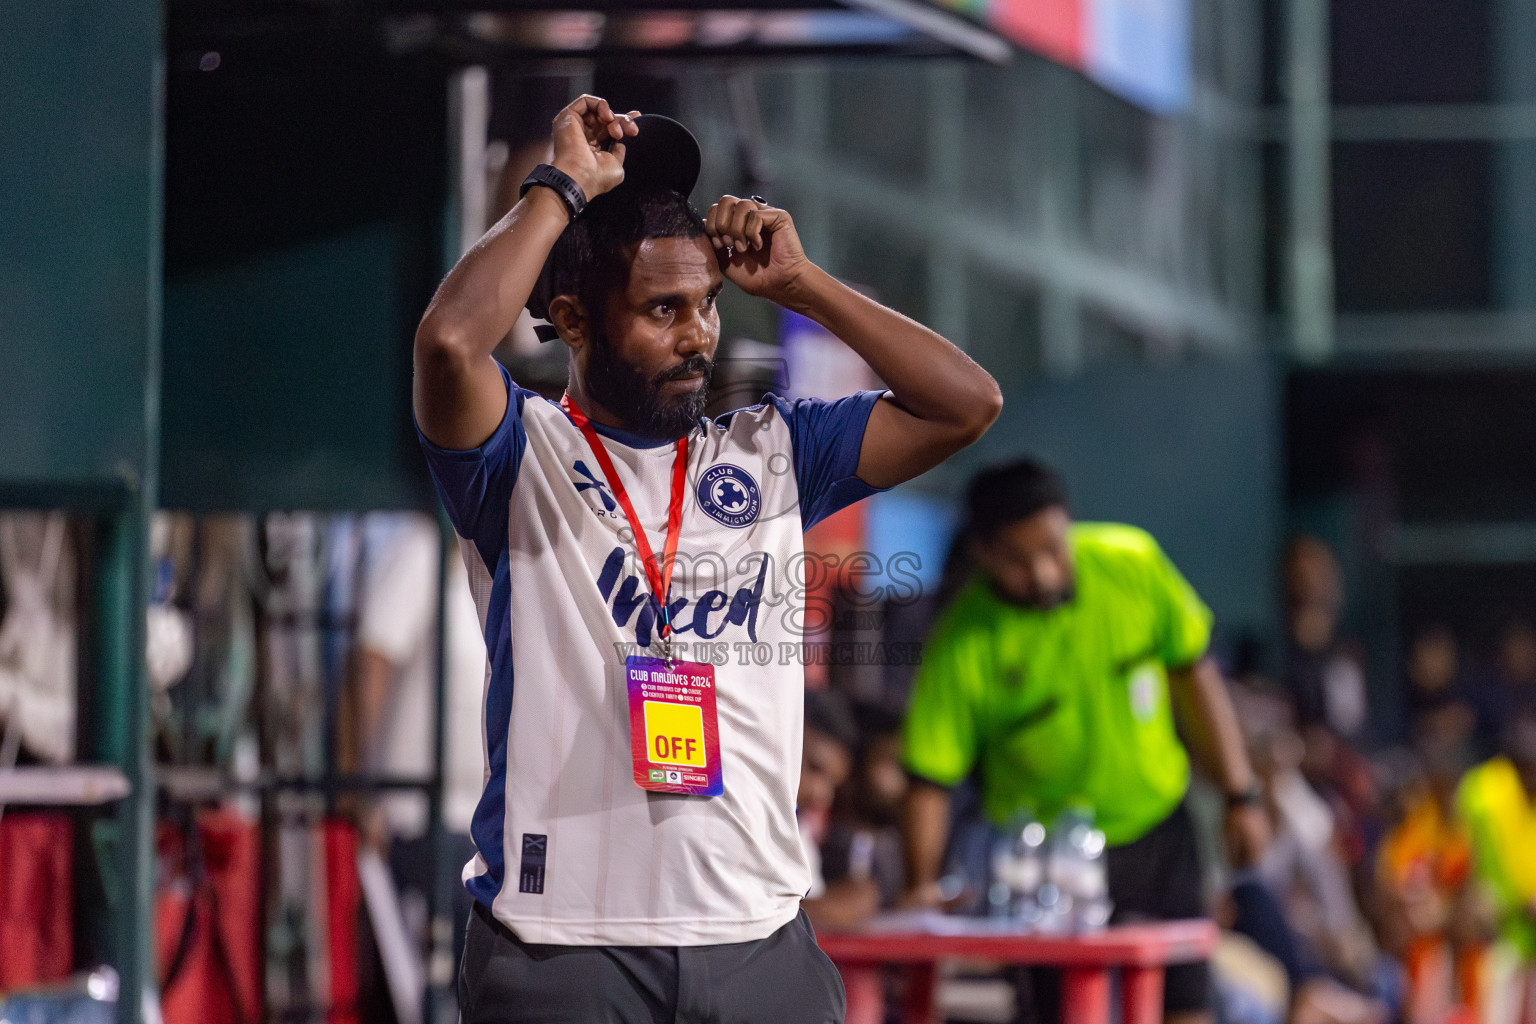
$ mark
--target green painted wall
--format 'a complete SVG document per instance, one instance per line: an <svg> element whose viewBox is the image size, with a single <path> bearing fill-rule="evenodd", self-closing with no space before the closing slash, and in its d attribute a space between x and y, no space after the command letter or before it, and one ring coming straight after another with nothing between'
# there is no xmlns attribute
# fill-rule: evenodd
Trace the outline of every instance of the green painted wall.
<svg viewBox="0 0 1536 1024"><path fill-rule="evenodd" d="M253 22L206 16L198 4L171 8L167 96L162 504L191 511L435 507L410 421L410 347L414 330L440 275L447 166L447 67L428 56L390 52L371 19L311 12Z"/></svg>
<svg viewBox="0 0 1536 1024"><path fill-rule="evenodd" d="M163 501L167 507L194 509L433 507L409 414L411 325L420 310L403 308L400 264L413 239L399 224L385 221L201 271L183 271L168 279L166 288Z"/></svg>
<svg viewBox="0 0 1536 1024"><path fill-rule="evenodd" d="M151 373L159 293L161 14L155 0L4 0L0 8L0 321L0 480L67 480L143 478L149 456L145 382Z"/></svg>
<svg viewBox="0 0 1536 1024"><path fill-rule="evenodd" d="M1277 559L1282 542L1280 377L1276 368L1261 359L1184 362L1165 367L1137 366L1095 370L1069 381L1041 381L1007 390L1002 418L977 445L921 479L920 487L959 493L967 477L981 466L1029 454L1045 459L1063 472L1071 489L1074 512L1079 518L1128 522L1149 529L1214 610L1220 636L1254 635L1273 656L1278 650Z"/></svg>
<svg viewBox="0 0 1536 1024"><path fill-rule="evenodd" d="M119 766L134 786L131 795L96 812L76 849L93 851L76 872L77 964L111 963L122 979L119 1021L139 1021L142 991L152 982L151 949L153 786L149 772L144 664L147 523L157 497L163 145L162 9L159 0L0 0L0 505L33 503L98 512L94 597L81 673L80 758Z"/></svg>

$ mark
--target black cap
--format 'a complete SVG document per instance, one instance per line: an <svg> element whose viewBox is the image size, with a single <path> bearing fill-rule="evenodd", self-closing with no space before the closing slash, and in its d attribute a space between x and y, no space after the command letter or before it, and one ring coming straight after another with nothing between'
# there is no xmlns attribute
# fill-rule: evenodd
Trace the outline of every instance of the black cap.
<svg viewBox="0 0 1536 1024"><path fill-rule="evenodd" d="M688 198L697 182L701 166L701 151L697 140L686 127L674 119L659 114L643 114L635 119L638 133L625 139L624 180L611 194L619 195L625 188L660 187L671 189ZM547 320L549 303L554 297L549 262L545 267L525 306L536 319ZM555 336L552 328L535 327L541 341L549 341Z"/></svg>
<svg viewBox="0 0 1536 1024"><path fill-rule="evenodd" d="M698 142L686 127L674 119L659 114L643 114L635 119L637 134L623 141L626 148L624 163L625 177L624 185L649 185L670 188L688 198L697 182L701 165L701 152Z"/></svg>

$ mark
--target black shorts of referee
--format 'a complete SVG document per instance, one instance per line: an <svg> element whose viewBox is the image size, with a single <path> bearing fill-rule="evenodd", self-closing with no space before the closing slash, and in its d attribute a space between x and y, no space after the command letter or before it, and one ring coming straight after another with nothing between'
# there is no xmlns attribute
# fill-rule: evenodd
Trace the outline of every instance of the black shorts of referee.
<svg viewBox="0 0 1536 1024"><path fill-rule="evenodd" d="M846 1010L844 989L836 968L820 950L804 912L762 940L707 946L579 946L524 943L477 902L471 914L459 979L461 1024L778 1024L842 1024Z"/></svg>
<svg viewBox="0 0 1536 1024"><path fill-rule="evenodd" d="M1171 814L1140 839L1106 850L1107 891L1114 906L1111 924L1126 924L1140 921L1189 919L1207 916L1197 838L1193 822L1183 802ZM1060 977L1057 969L1025 968L1012 973L1018 990L1018 1011L1015 1024L1056 1024L1060 1019ZM1164 1015L1211 1011L1213 1004L1208 962L1171 965L1165 970Z"/></svg>

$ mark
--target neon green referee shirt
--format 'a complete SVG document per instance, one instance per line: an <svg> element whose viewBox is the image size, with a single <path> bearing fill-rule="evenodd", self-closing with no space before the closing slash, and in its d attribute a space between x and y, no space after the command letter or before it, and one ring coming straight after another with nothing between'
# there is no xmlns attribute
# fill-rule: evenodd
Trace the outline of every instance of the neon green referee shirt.
<svg viewBox="0 0 1536 1024"><path fill-rule="evenodd" d="M979 763L984 810L997 824L1026 809L1047 823L1068 806L1090 806L1110 846L1138 840L1176 808L1189 786L1189 760L1174 728L1166 670L1191 665L1205 653L1210 639L1211 612L1147 532L1127 525L1082 523L1073 525L1069 538L1075 571L1075 593L1071 601L1045 612L999 601L984 579L973 582L942 617L926 647L904 728L904 763L914 775L948 787L964 780Z"/></svg>

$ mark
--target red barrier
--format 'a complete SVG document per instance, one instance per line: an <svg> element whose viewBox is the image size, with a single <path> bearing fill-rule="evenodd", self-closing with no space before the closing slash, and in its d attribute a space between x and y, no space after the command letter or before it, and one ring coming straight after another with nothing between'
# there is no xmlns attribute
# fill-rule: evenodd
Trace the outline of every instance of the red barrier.
<svg viewBox="0 0 1536 1024"><path fill-rule="evenodd" d="M0 822L0 951L0 991L66 979L72 968L72 826L70 815L53 812L7 812Z"/></svg>
<svg viewBox="0 0 1536 1024"><path fill-rule="evenodd" d="M1214 924L1204 919L1127 925L1084 936L1000 934L982 927L961 934L947 933L881 931L818 934L818 944L848 978L889 963L903 966L908 981L903 1024L933 1024L939 963L945 960L964 958L998 963L1062 967L1063 971L1063 1024L1109 1024L1111 971L1122 970L1121 1003L1124 1024L1156 1024L1161 1020L1164 966L1207 959L1219 936Z"/></svg>

